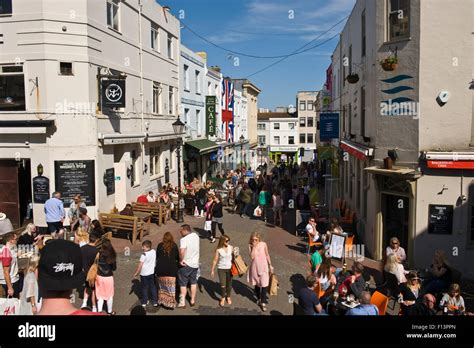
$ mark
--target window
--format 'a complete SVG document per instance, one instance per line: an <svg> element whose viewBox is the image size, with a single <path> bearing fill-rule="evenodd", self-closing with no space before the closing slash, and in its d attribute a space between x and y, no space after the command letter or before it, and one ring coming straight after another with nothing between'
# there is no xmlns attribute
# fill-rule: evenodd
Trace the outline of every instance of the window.
<svg viewBox="0 0 474 348"><path fill-rule="evenodd" d="M303 117L302 117L299 119L300 123L300 127L306 127L306 119Z"/></svg>
<svg viewBox="0 0 474 348"><path fill-rule="evenodd" d="M295 128L295 123L288 123L288 127L290 130L294 130Z"/></svg>
<svg viewBox="0 0 474 348"><path fill-rule="evenodd" d="M70 62L60 62L60 75L64 75L69 76L73 75L72 67L72 63Z"/></svg>
<svg viewBox="0 0 474 348"><path fill-rule="evenodd" d="M25 94L25 86L23 69L23 65L12 65L10 66L0 66L0 111L26 111Z"/></svg>
<svg viewBox="0 0 474 348"><path fill-rule="evenodd" d="M314 138L312 132L311 134L307 134L307 143L310 144L314 143Z"/></svg>
<svg viewBox="0 0 474 348"><path fill-rule="evenodd" d="M280 145L280 136L274 136L274 144L276 145Z"/></svg>
<svg viewBox="0 0 474 348"><path fill-rule="evenodd" d="M365 119L366 113L366 108L365 97L366 99L365 92L365 87L362 87L361 90L361 97L360 95L361 103L361 111L360 109L361 116L361 135L364 136L366 135L366 123Z"/></svg>
<svg viewBox="0 0 474 348"><path fill-rule="evenodd" d="M388 14L389 15L388 22L388 37L389 41L396 39L404 39L410 37L410 0L388 0L389 9Z"/></svg>
<svg viewBox="0 0 474 348"><path fill-rule="evenodd" d="M307 120L307 127L314 127L314 118L312 117L308 117Z"/></svg>
<svg viewBox="0 0 474 348"><path fill-rule="evenodd" d="M201 94L201 88L200 73L197 69L195 72L195 89L197 94Z"/></svg>
<svg viewBox="0 0 474 348"><path fill-rule="evenodd" d="M119 0L108 0L107 3L107 25L111 28L115 30L119 31L119 8L120 10L119 4Z"/></svg>
<svg viewBox="0 0 474 348"><path fill-rule="evenodd" d="M352 45L350 45L349 48L349 74L352 74L352 66L353 68L352 60L353 56L352 58Z"/></svg>
<svg viewBox="0 0 474 348"><path fill-rule="evenodd" d="M265 130L266 128L266 124L264 123L258 123L257 125L257 129L260 130Z"/></svg>
<svg viewBox="0 0 474 348"><path fill-rule="evenodd" d="M170 154L169 167L170 171L174 170L175 162L175 153L176 151L174 147L172 145L170 148Z"/></svg>
<svg viewBox="0 0 474 348"><path fill-rule="evenodd" d="M190 109L186 108L184 111L184 122L186 126L185 129L186 133L188 132L189 128L187 126L189 123L189 113Z"/></svg>
<svg viewBox="0 0 474 348"><path fill-rule="evenodd" d="M305 144L306 142L306 135L304 134L300 134L300 144Z"/></svg>
<svg viewBox="0 0 474 348"><path fill-rule="evenodd" d="M279 130L280 128L280 123L274 123L274 130Z"/></svg>
<svg viewBox="0 0 474 348"><path fill-rule="evenodd" d="M1 0L0 3L0 16L3 15L11 15L12 13L12 0Z"/></svg>
<svg viewBox="0 0 474 348"><path fill-rule="evenodd" d="M199 137L201 135L200 122L200 110L196 109L196 130Z"/></svg>
<svg viewBox="0 0 474 348"><path fill-rule="evenodd" d="M258 138L258 143L260 146L264 146L266 143L266 136L259 135Z"/></svg>
<svg viewBox="0 0 474 348"><path fill-rule="evenodd" d="M173 59L173 39L171 35L169 34L168 33L167 43L168 57L169 59Z"/></svg>
<svg viewBox="0 0 474 348"><path fill-rule="evenodd" d="M131 185L132 187L138 185L139 185L140 173L139 163L138 159L137 152L136 150L132 150L131 153L132 164L131 165Z"/></svg>
<svg viewBox="0 0 474 348"><path fill-rule="evenodd" d="M306 109L306 102L304 101L302 101L299 103L299 107L300 111L305 111Z"/></svg>
<svg viewBox="0 0 474 348"><path fill-rule="evenodd" d="M159 51L159 29L157 24L153 23L151 23L151 48L154 50Z"/></svg>
<svg viewBox="0 0 474 348"><path fill-rule="evenodd" d="M189 77L189 67L188 65L184 65L184 88L187 92L188 91L190 90Z"/></svg>
<svg viewBox="0 0 474 348"><path fill-rule="evenodd" d="M295 141L294 136L289 136L288 139L288 144L290 145L294 145L295 143Z"/></svg>
<svg viewBox="0 0 474 348"><path fill-rule="evenodd" d="M313 111L314 107L314 103L310 101L308 101L307 106L307 110L309 111Z"/></svg>
<svg viewBox="0 0 474 348"><path fill-rule="evenodd" d="M174 115L174 94L173 87L171 86L169 86L169 113L170 115Z"/></svg>
<svg viewBox="0 0 474 348"><path fill-rule="evenodd" d="M153 113L156 114L161 114L161 90L162 92L161 84L157 82L153 82Z"/></svg>
<svg viewBox="0 0 474 348"><path fill-rule="evenodd" d="M149 158L150 162L149 164L150 170L150 175L151 177L156 176L161 174L161 151L160 147L154 146L150 146L150 150L149 154L150 154Z"/></svg>
<svg viewBox="0 0 474 348"><path fill-rule="evenodd" d="M368 174L365 169L368 165L364 164L362 170L362 182L363 186L362 197L362 215L365 220L367 218L368 202L368 195L369 185Z"/></svg>
<svg viewBox="0 0 474 348"><path fill-rule="evenodd" d="M362 13L361 18L361 56L364 57L366 56L366 12L365 9Z"/></svg>
<svg viewBox="0 0 474 348"><path fill-rule="evenodd" d="M210 96L212 95L211 85L211 82L208 82L207 88L208 92L207 91L209 97Z"/></svg>
<svg viewBox="0 0 474 348"><path fill-rule="evenodd" d="M348 130L349 134L352 134L352 106L350 103L348 106Z"/></svg>

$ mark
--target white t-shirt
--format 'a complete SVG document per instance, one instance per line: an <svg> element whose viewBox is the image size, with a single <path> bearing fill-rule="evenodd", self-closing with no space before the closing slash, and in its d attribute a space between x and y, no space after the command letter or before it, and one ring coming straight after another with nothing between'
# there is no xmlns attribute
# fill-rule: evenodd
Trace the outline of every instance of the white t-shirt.
<svg viewBox="0 0 474 348"><path fill-rule="evenodd" d="M38 285L36 277L34 272L28 272L24 279L24 283L20 298L20 304L19 315L33 315L31 303L27 299L34 296L37 310L39 311L42 305L38 301L39 298L38 293Z"/></svg>
<svg viewBox="0 0 474 348"><path fill-rule="evenodd" d="M219 255L217 267L219 269L231 269L232 265L232 257L233 247L229 245L227 248L222 248L218 249L218 253Z"/></svg>
<svg viewBox="0 0 474 348"><path fill-rule="evenodd" d="M199 236L193 232L181 238L180 243L180 249L186 249L185 252L183 261L184 261L186 265L192 268L199 268L199 261L200 243Z"/></svg>
<svg viewBox="0 0 474 348"><path fill-rule="evenodd" d="M306 226L306 230L308 233L315 234L315 236L313 236L313 242L314 242L318 241L320 237L318 231L314 229L312 225L311 224L307 224Z"/></svg>
<svg viewBox="0 0 474 348"><path fill-rule="evenodd" d="M143 253L140 258L140 262L144 262L143 263L140 274L142 276L148 276L154 274L155 269L156 257L156 252L154 249L150 249L150 250Z"/></svg>

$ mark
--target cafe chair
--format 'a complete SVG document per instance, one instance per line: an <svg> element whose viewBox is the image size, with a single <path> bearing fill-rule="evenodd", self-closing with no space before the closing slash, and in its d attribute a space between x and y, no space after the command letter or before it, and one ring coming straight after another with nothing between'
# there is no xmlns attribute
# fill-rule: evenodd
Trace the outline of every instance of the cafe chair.
<svg viewBox="0 0 474 348"><path fill-rule="evenodd" d="M389 298L381 293L377 291L375 291L372 295L370 303L374 305L378 308L379 311L379 315L385 315L386 313Z"/></svg>
<svg viewBox="0 0 474 348"><path fill-rule="evenodd" d="M318 282L314 290L314 291L316 294L318 298L319 299L320 299L324 296L325 292L321 287L321 286L320 282Z"/></svg>
<svg viewBox="0 0 474 348"><path fill-rule="evenodd" d="M323 245L323 243L319 242L314 242L312 239L311 235L307 232L308 241L308 245L307 254L310 254L313 247L322 247Z"/></svg>

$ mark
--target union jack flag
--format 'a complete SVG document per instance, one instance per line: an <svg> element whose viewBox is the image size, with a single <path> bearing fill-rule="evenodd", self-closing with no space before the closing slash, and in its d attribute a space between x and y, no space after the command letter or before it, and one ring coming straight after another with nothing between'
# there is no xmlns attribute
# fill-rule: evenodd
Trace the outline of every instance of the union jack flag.
<svg viewBox="0 0 474 348"><path fill-rule="evenodd" d="M228 143L234 142L234 115L233 111L234 107L234 85L232 81L224 79L222 82L222 96L221 100L222 112L222 129L223 133L225 132L225 138Z"/></svg>

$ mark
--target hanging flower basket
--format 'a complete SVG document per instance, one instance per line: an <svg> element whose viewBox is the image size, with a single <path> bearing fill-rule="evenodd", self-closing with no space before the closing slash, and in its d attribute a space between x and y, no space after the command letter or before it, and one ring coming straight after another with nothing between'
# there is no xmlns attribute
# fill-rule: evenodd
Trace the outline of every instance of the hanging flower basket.
<svg viewBox="0 0 474 348"><path fill-rule="evenodd" d="M381 65L384 71L393 71L397 69L398 65L398 58L394 56L392 56L380 61L380 65Z"/></svg>
<svg viewBox="0 0 474 348"><path fill-rule="evenodd" d="M359 80L359 75L355 73L348 75L346 79L349 84L354 84L358 82Z"/></svg>

